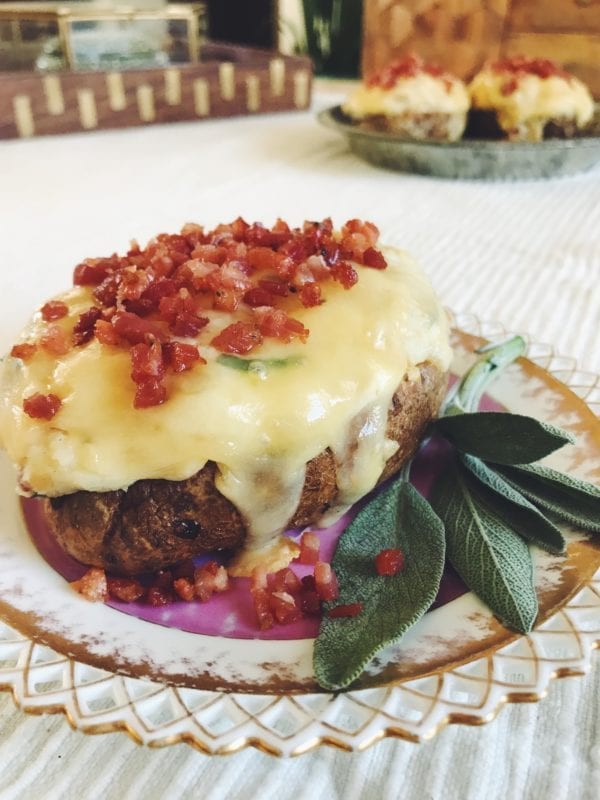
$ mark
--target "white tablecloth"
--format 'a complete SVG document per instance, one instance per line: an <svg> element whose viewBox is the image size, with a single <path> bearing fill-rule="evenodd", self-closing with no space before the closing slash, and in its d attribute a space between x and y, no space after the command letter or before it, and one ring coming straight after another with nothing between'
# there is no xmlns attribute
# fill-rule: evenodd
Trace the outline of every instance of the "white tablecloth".
<svg viewBox="0 0 600 800"><path fill-rule="evenodd" d="M413 252L425 266L445 303L457 311L467 311L553 345L560 353L576 357L584 370L600 373L600 169L573 178L505 183L446 181L383 171L358 161L333 132L320 128L310 112L1 143L0 148L0 304L0 350L7 350L32 308L18 293L33 258L47 265L35 290L40 303L70 282L72 268L82 257L122 250L132 236L142 241L160 230L175 230L191 219L210 224L242 216L271 223L278 215L294 223L331 215L337 223L358 216L376 221L387 240ZM252 798L420 798L424 800L494 798L597 798L600 781L600 670L597 662L589 676L556 681L544 702L504 707L496 720L481 728L451 726L423 746L389 739L362 753L346 754L324 748L293 760L277 760L252 750L225 757L207 757L182 744L161 750L141 749L121 733L92 737L71 730L62 716L31 717L14 708L10 695L0 695L0 797L5 798L168 798L190 796L215 799ZM332 104L338 98L320 95L316 105Z"/></svg>

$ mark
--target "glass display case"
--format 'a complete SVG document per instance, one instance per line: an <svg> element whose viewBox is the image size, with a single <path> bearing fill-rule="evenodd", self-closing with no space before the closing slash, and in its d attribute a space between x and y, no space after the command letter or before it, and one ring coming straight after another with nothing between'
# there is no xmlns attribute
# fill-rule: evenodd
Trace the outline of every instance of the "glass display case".
<svg viewBox="0 0 600 800"><path fill-rule="evenodd" d="M100 2L56 2L12 3L0 3L0 71L24 70L46 72L69 70L139 69L197 62L206 27L206 7L205 3L183 4L149 3L134 5Z"/></svg>

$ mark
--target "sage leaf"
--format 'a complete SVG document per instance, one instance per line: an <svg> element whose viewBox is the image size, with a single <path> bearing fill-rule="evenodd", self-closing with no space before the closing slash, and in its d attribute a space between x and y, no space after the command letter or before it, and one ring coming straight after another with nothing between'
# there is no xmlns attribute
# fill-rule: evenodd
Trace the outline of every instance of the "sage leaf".
<svg viewBox="0 0 600 800"><path fill-rule="evenodd" d="M303 359L299 356L294 356L278 359L259 359L243 358L226 354L220 354L217 358L217 363L227 367L241 371L264 373L273 368L278 368L292 366L302 363Z"/></svg>
<svg viewBox="0 0 600 800"><path fill-rule="evenodd" d="M535 621L538 607L533 578L533 568L528 546L520 536L507 525L503 518L469 473L459 462L455 460L455 468L449 468L440 477L434 486L431 501L434 509L445 522L448 558L465 583L483 600L505 625L522 632L530 632Z"/></svg>
<svg viewBox="0 0 600 800"><path fill-rule="evenodd" d="M436 597L444 567L445 546L443 525L426 500L407 481L399 480L389 485L361 510L340 538L332 563L340 585L340 598L326 606L360 602L364 608L357 617L332 619L324 614L314 649L314 673L320 685L329 690L343 688L355 680L380 648L398 639L423 616ZM380 551L389 548L398 548L405 554L404 570L393 576L379 576L375 568L375 558Z"/></svg>
<svg viewBox="0 0 600 800"><path fill-rule="evenodd" d="M460 461L478 481L494 493L494 505L505 520L518 534L544 549L557 554L563 554L565 550L565 540L560 530L549 520L525 497L513 486L481 460L467 454L461 454Z"/></svg>
<svg viewBox="0 0 600 800"><path fill-rule="evenodd" d="M537 465L505 466L497 467L499 473L515 488L523 494L533 503L559 519L579 528L595 533L600 533L600 487L567 474L560 472L548 467Z"/></svg>
<svg viewBox="0 0 600 800"><path fill-rule="evenodd" d="M535 461L574 441L568 433L547 423L525 416L502 412L473 412L438 418L434 424L435 429L460 450L485 460L501 464L523 464Z"/></svg>

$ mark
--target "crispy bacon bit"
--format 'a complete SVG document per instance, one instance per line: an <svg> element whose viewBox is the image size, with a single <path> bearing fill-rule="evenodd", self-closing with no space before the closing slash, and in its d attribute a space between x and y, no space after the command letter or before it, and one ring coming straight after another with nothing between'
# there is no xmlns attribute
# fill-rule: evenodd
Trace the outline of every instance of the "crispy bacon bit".
<svg viewBox="0 0 600 800"><path fill-rule="evenodd" d="M308 308L317 306L323 303L320 286L316 283L307 283L300 289L299 296L301 302L303 306Z"/></svg>
<svg viewBox="0 0 600 800"><path fill-rule="evenodd" d="M341 604L329 609L327 613L330 618L350 618L355 617L363 611L363 604L359 602L355 603L347 604Z"/></svg>
<svg viewBox="0 0 600 800"><path fill-rule="evenodd" d="M302 587L300 595L300 607L305 615L320 615L321 611L321 600L316 590L316 585L314 575L308 575L301 578Z"/></svg>
<svg viewBox="0 0 600 800"><path fill-rule="evenodd" d="M194 576L194 588L196 597L202 601L207 601L216 592L221 592L226 590L229 584L229 580L227 572L225 568L214 561L210 561L196 569Z"/></svg>
<svg viewBox="0 0 600 800"><path fill-rule="evenodd" d="M164 358L167 365L171 368L173 372L178 373L192 369L195 364L206 364L206 360L201 357L197 347L193 345L174 341L165 343L162 348Z"/></svg>
<svg viewBox="0 0 600 800"><path fill-rule="evenodd" d="M244 354L249 352L261 344L263 337L257 325L243 322L237 322L228 326L212 339L211 344L221 352L233 354Z"/></svg>
<svg viewBox="0 0 600 800"><path fill-rule="evenodd" d="M377 269L384 269L387 267L387 263L382 253L371 246L363 253L363 262L365 266Z"/></svg>
<svg viewBox="0 0 600 800"><path fill-rule="evenodd" d="M34 419L40 419L49 420L53 418L60 408L62 404L61 398L52 393L45 395L40 393L36 393L23 400L23 409L27 415Z"/></svg>
<svg viewBox="0 0 600 800"><path fill-rule="evenodd" d="M267 589L267 572L262 568L258 567L253 570L251 578L250 590L258 623L261 630L266 630L272 628L274 623L274 617L270 607L270 594Z"/></svg>
<svg viewBox="0 0 600 800"><path fill-rule="evenodd" d="M428 63L418 56L414 54L408 54L386 65L383 69L371 76L367 82L368 87L378 86L384 89L388 90L393 88L400 79L413 78L421 74L426 74L436 78L440 78L446 83L452 84L452 76L437 65Z"/></svg>
<svg viewBox="0 0 600 800"><path fill-rule="evenodd" d="M283 568L277 572L268 574L267 579L267 583L268 589L272 592L286 592L295 595L301 590L302 586L300 578L289 568Z"/></svg>
<svg viewBox="0 0 600 800"><path fill-rule="evenodd" d="M165 366L163 360L162 347L160 343L156 341L149 345L142 342L132 346L130 350L130 355L132 368L131 375L132 380L138 384L142 384L152 380L160 381L165 373Z"/></svg>
<svg viewBox="0 0 600 800"><path fill-rule="evenodd" d="M339 261L333 265L331 271L334 279L341 283L345 289L350 289L358 280L358 274L349 262L345 261Z"/></svg>
<svg viewBox="0 0 600 800"><path fill-rule="evenodd" d="M21 343L13 346L10 352L11 357L19 358L24 361L29 360L35 353L37 349L36 345L32 343Z"/></svg>
<svg viewBox="0 0 600 800"><path fill-rule="evenodd" d="M264 337L276 338L289 343L292 339L297 338L304 342L308 338L309 332L301 322L288 316L285 311L278 309L271 309L263 308L256 311L260 333Z"/></svg>
<svg viewBox="0 0 600 800"><path fill-rule="evenodd" d="M309 565L314 565L319 561L320 553L320 539L318 535L310 531L305 531L302 535L300 542L300 553L297 560L302 564Z"/></svg>
<svg viewBox="0 0 600 800"><path fill-rule="evenodd" d="M122 602L135 602L141 599L145 593L145 589L137 580L129 578L119 578L109 577L107 580L108 594L113 598Z"/></svg>
<svg viewBox="0 0 600 800"><path fill-rule="evenodd" d="M60 319L64 317L68 314L68 307L63 301L49 301L42 306L41 310L41 314L44 321L52 321Z"/></svg>
<svg viewBox="0 0 600 800"><path fill-rule="evenodd" d="M108 588L106 576L104 570L99 568L94 567L89 569L80 579L69 583L73 589L82 595L88 600L93 602L104 601L108 598Z"/></svg>
<svg viewBox="0 0 600 800"><path fill-rule="evenodd" d="M382 576L393 576L403 569L405 560L403 552L398 549L384 549L375 557L375 565L378 574Z"/></svg>
<svg viewBox="0 0 600 800"><path fill-rule="evenodd" d="M73 341L76 346L80 346L86 343L94 336L96 322L102 318L102 312L100 308L94 306L89 309L80 315L78 321L75 325L73 331Z"/></svg>
<svg viewBox="0 0 600 800"><path fill-rule="evenodd" d="M173 587L179 598L187 602L192 602L195 598L195 593L194 582L189 578L185 577L181 577L174 580Z"/></svg>
<svg viewBox="0 0 600 800"><path fill-rule="evenodd" d="M134 408L148 408L154 406L160 405L166 401L167 397L167 391L165 386L159 380L148 380L138 384L136 390L134 398Z"/></svg>
<svg viewBox="0 0 600 800"><path fill-rule="evenodd" d="M302 611L297 606L293 596L286 592L273 592L270 597L270 606L276 621L282 624L289 624L298 621L302 618Z"/></svg>
<svg viewBox="0 0 600 800"><path fill-rule="evenodd" d="M534 75L542 79L546 79L552 77L561 77L567 79L571 78L570 74L563 69L555 62L549 59L532 57L521 55L516 55L496 61L490 66L494 72L502 74L503 73L514 75L518 77L529 74Z"/></svg>
<svg viewBox="0 0 600 800"><path fill-rule="evenodd" d="M151 586L147 591L145 601L147 604L156 607L170 604L175 601L175 597L172 591L168 589L164 589L158 586Z"/></svg>
<svg viewBox="0 0 600 800"><path fill-rule="evenodd" d="M95 335L99 342L105 345L110 345L117 346L120 341L119 336L114 329L110 322L101 319L96 322L94 329Z"/></svg>
<svg viewBox="0 0 600 800"><path fill-rule="evenodd" d="M74 268L74 285L91 287L94 303L80 314L71 336L58 326L49 325L37 344L54 356L65 355L72 346L85 346L94 336L101 345L131 350L132 374L136 388L133 404L138 409L163 403L168 398L164 377L166 367L175 375L203 362L196 343L183 344L178 338L201 340L203 328L221 317L210 312L236 313L236 318L212 335L211 344L220 352L244 356L260 346L264 338L306 342L309 333L300 320L294 318L294 309L318 307L323 301L322 284L334 280L349 290L358 280L358 271L350 261L381 270L386 266L385 258L377 248L379 230L370 222L351 218L337 233L330 218L307 222L293 230L279 218L271 229L258 222L249 224L240 218L206 232L203 227L189 222L178 235L160 234L143 248L134 240L125 255L86 259ZM60 300L51 300L42 307L42 318L48 323L68 315L68 304ZM35 352L26 344L13 347L13 356L27 358Z"/></svg>
<svg viewBox="0 0 600 800"><path fill-rule="evenodd" d="M337 599L339 592L338 582L335 574L330 564L323 562L316 562L314 573L316 591L321 600L328 601Z"/></svg>
<svg viewBox="0 0 600 800"><path fill-rule="evenodd" d="M40 338L40 346L50 354L56 356L65 355L70 349L70 342L68 334L60 326L52 324L48 326Z"/></svg>

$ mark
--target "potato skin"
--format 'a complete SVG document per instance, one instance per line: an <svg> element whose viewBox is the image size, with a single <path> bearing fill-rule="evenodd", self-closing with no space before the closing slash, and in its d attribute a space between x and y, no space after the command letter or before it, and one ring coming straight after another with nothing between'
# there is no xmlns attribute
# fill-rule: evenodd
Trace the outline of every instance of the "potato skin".
<svg viewBox="0 0 600 800"><path fill-rule="evenodd" d="M134 483L127 491L95 492L82 491L45 501L46 518L57 540L67 553L83 563L104 568L114 574L129 575L156 570L207 551L238 549L243 544L246 534L244 522L238 511L217 489L214 482L216 465L209 461L202 470L185 481L143 480ZM404 380L395 393L388 415L387 436L399 443L399 449L386 463L380 482L393 475L416 450L429 422L437 414L446 389L447 375L428 362L420 367L420 381ZM336 466L332 452L327 450L308 462L302 496L288 527L297 527L314 524L337 499Z"/></svg>

